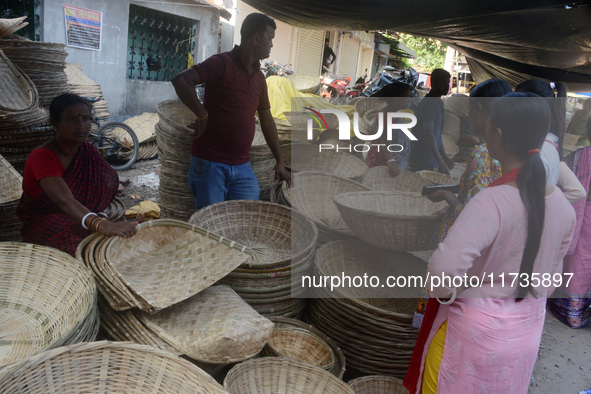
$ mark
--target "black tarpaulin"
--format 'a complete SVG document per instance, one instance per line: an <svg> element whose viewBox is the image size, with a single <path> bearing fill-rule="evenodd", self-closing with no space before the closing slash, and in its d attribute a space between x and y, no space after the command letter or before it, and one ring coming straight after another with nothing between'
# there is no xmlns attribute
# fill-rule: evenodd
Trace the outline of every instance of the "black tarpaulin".
<svg viewBox="0 0 591 394"><path fill-rule="evenodd" d="M275 18L295 26L320 29L359 30L389 29L420 36L435 38L457 49L467 57L471 67L478 71L474 73L477 81L494 76L507 79L512 85L531 77L564 82L572 86L591 85L591 3L548 0L497 1L493 0L462 0L458 1L424 0L366 0L362 1L340 0L319 1L267 0L245 0L248 4Z"/></svg>

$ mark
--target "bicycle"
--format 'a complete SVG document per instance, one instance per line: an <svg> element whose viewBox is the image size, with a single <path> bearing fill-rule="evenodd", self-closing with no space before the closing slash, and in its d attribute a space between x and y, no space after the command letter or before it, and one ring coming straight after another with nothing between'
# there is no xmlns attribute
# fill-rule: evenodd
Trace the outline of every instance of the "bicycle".
<svg viewBox="0 0 591 394"><path fill-rule="evenodd" d="M88 140L99 152L111 166L114 170L119 171L127 170L134 164L138 157L139 153L139 141L134 131L127 124L120 122L109 122L101 126L99 117L94 117L92 122L99 128L95 131L91 131ZM100 97L91 98L86 96L85 99L92 103L99 101Z"/></svg>

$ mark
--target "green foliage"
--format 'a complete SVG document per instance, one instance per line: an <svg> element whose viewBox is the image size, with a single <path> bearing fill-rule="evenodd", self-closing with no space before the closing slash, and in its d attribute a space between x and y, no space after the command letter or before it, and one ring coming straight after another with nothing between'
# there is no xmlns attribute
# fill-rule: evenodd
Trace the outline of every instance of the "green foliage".
<svg viewBox="0 0 591 394"><path fill-rule="evenodd" d="M413 36L408 34L400 33L400 42L412 49L417 53L417 59L414 59L414 63L420 67L430 71L436 68L443 68L445 60L447 46L436 39Z"/></svg>

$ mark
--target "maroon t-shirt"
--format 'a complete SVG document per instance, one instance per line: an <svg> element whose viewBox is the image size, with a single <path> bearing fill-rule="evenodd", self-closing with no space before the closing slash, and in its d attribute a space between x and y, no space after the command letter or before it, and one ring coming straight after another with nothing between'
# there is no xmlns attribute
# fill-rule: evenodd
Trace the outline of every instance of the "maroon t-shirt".
<svg viewBox="0 0 591 394"><path fill-rule="evenodd" d="M208 112L208 121L205 133L198 139L193 140L192 149L192 155L198 158L233 165L243 164L249 161L249 152L255 132L255 112L269 109L270 105L267 90L266 82L258 61L254 65L254 72L250 75L247 68L241 61L239 55L240 48L236 45L232 51L214 55L203 62L192 67L198 72L201 83L205 83L204 105Z"/></svg>

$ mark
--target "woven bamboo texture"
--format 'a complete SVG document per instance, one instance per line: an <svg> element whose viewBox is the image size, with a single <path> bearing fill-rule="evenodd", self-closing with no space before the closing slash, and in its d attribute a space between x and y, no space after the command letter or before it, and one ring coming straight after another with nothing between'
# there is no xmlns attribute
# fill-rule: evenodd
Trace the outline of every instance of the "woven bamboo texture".
<svg viewBox="0 0 591 394"><path fill-rule="evenodd" d="M222 202L203 208L191 216L189 223L196 226L240 243L252 250L253 254L244 266L263 268L284 265L292 260L296 261L309 254L317 239L317 230L313 222L287 207L276 204L260 201L239 200Z"/></svg>
<svg viewBox="0 0 591 394"><path fill-rule="evenodd" d="M295 74L287 76L287 77L294 85L297 90L303 93L309 93L316 94L320 86L320 81L318 75L308 74Z"/></svg>
<svg viewBox="0 0 591 394"><path fill-rule="evenodd" d="M204 362L225 364L243 361L253 357L259 353L265 345L273 329L273 323L259 314L227 286L212 286L193 297L153 315L141 313L137 316L141 322L165 341L179 351L193 359Z"/></svg>
<svg viewBox="0 0 591 394"><path fill-rule="evenodd" d="M297 319L281 317L270 317L270 320L275 324L275 328L297 328L302 330L306 330L319 337L327 343L335 357L335 362L333 366L329 371L338 378L342 380L344 374L346 370L346 362L344 354L338 345L324 333L319 330L315 327L309 324Z"/></svg>
<svg viewBox="0 0 591 394"><path fill-rule="evenodd" d="M0 93L0 114L25 111L30 110L38 106L39 102L38 93L31 79L13 64L0 49L0 86L2 86Z"/></svg>
<svg viewBox="0 0 591 394"><path fill-rule="evenodd" d="M314 394L336 394L355 393L350 387L325 370L308 364L302 361L286 358L264 357L243 362L232 368L227 375L224 381L224 388L231 394L248 394L252 393L263 394L274 394L278 393L291 394L299 393Z"/></svg>
<svg viewBox="0 0 591 394"><path fill-rule="evenodd" d="M401 170L399 175L396 177L392 177L387 166L379 166L377 167L370 168L363 178L363 184L372 190L377 191L399 191L421 193L424 186L433 184L418 175L408 171Z"/></svg>
<svg viewBox="0 0 591 394"><path fill-rule="evenodd" d="M15 200L0 204L0 242L13 241L21 241L22 237L20 232L22 225L16 214L16 210L20 199Z"/></svg>
<svg viewBox="0 0 591 394"><path fill-rule="evenodd" d="M208 287L246 261L250 257L246 247L180 221L168 220L154 220L137 225L137 234L131 238L110 238L105 248L105 258L108 265L129 289L149 305L151 311L157 311L184 300Z"/></svg>
<svg viewBox="0 0 591 394"><path fill-rule="evenodd" d="M0 204L11 202L20 198L22 194L22 177L3 156L0 155L0 183L2 187L0 191Z"/></svg>
<svg viewBox="0 0 591 394"><path fill-rule="evenodd" d="M308 310L307 320L339 344L347 359L347 368L367 374L383 374L404 377L415 344L418 331L411 326L413 316L422 288L404 288L382 290L381 288L367 289L342 287L331 292L320 287ZM387 251L362 242L340 242L327 243L318 249L315 261L317 275L347 275L353 277L359 275L378 276L382 284L388 276L426 275L426 263L408 253Z"/></svg>
<svg viewBox="0 0 591 394"><path fill-rule="evenodd" d="M442 135L442 143L448 158L452 159L458 154L460 150L458 145L452 141L452 139L444 135Z"/></svg>
<svg viewBox="0 0 591 394"><path fill-rule="evenodd" d="M210 376L196 366L173 355L151 347L134 344L102 341L103 342L86 343L59 348L45 352L30 359L13 371L0 372L0 393L148 393L199 393L210 394L225 393L224 389Z"/></svg>
<svg viewBox="0 0 591 394"><path fill-rule="evenodd" d="M466 169L466 164L462 163L455 162L454 164L454 168L450 170L450 175L455 181L455 183L459 183L461 178L464 173Z"/></svg>
<svg viewBox="0 0 591 394"><path fill-rule="evenodd" d="M338 194L356 191L366 191L370 189L354 181L329 174L320 172L303 172L292 175L292 186L290 190L289 202L291 206L312 220L318 226L319 234L323 231L327 237L332 236L336 238L344 236L352 236L353 232L349 228L341 216L333 201L333 197Z"/></svg>
<svg viewBox="0 0 591 394"><path fill-rule="evenodd" d="M28 25L28 22L25 21L28 16L24 16L16 18L0 18L0 38L7 36L15 32Z"/></svg>
<svg viewBox="0 0 591 394"><path fill-rule="evenodd" d="M291 145L290 163L288 164L294 172L299 171L318 171L328 173L345 178L354 179L361 179L368 169L367 164L362 160L348 153L324 150L319 153L319 146L311 144L299 143Z"/></svg>
<svg viewBox="0 0 591 394"><path fill-rule="evenodd" d="M453 95L455 96L446 97L443 101L445 110L450 112L455 115L461 117L468 117L469 107L469 103L470 99L468 96L460 95Z"/></svg>
<svg viewBox="0 0 591 394"><path fill-rule="evenodd" d="M124 219L126 209L125 205L121 199L117 197L115 197L108 207L105 209L104 213L108 215L108 220L112 222L120 221Z"/></svg>
<svg viewBox="0 0 591 394"><path fill-rule="evenodd" d="M274 329L267 344L263 350L263 355L275 357L280 356L301 360L310 364L324 369L330 371L335 364L336 358L330 346L320 337L305 329L294 327L283 327Z"/></svg>
<svg viewBox="0 0 591 394"><path fill-rule="evenodd" d="M86 97L100 97L101 99L97 102L93 103L93 110L95 115L102 121L107 121L109 117L108 103L106 101L103 95L100 85L84 74L84 73L80 64L67 63L64 71L65 71L67 79L67 83L70 89L71 93Z"/></svg>
<svg viewBox="0 0 591 394"><path fill-rule="evenodd" d="M371 192L362 192L346 193L335 196L334 201L345 222L357 237L376 246L387 249L399 251L411 251L428 250L436 248L439 241L439 232L443 216L434 214L447 206L446 202L433 203L427 198L418 194L405 192Z"/></svg>
<svg viewBox="0 0 591 394"><path fill-rule="evenodd" d="M65 93L69 92L66 73L64 71L67 54L64 44L42 42L40 41L33 41L19 37L18 39L8 39L0 40L0 48L10 60L30 78L35 85L39 96L39 105L48 108L53 98Z"/></svg>
<svg viewBox="0 0 591 394"><path fill-rule="evenodd" d="M0 244L0 316L0 344L2 348L0 355L0 368L20 361L30 356L50 348L76 342L78 340L90 340L96 323L96 288L91 273L77 261L65 253L49 247L22 243L4 243Z"/></svg>
<svg viewBox="0 0 591 394"><path fill-rule="evenodd" d="M461 135L461 123L460 118L456 115L448 111L444 111L444 123L442 135L449 139L452 142L456 144L458 143Z"/></svg>
<svg viewBox="0 0 591 394"><path fill-rule="evenodd" d="M459 180L449 175L443 174L435 171L423 170L415 173L433 184L438 185L450 185L457 184Z"/></svg>
<svg viewBox="0 0 591 394"><path fill-rule="evenodd" d="M157 110L159 121L155 128L159 159L161 166L159 193L159 204L162 209L161 213L162 217L186 221L195 211L194 197L188 185L187 178L190 166L191 146L193 139L193 131L185 126L195 121L195 115L179 100L171 100L158 103Z"/></svg>
<svg viewBox="0 0 591 394"><path fill-rule="evenodd" d="M366 376L354 379L348 382L349 386L354 390L356 394L409 394L409 392L403 385L401 380L390 376L376 375Z"/></svg>
<svg viewBox="0 0 591 394"><path fill-rule="evenodd" d="M565 133L564 136L564 140L563 144L567 146L575 146L580 138L581 138L581 136L569 133Z"/></svg>

